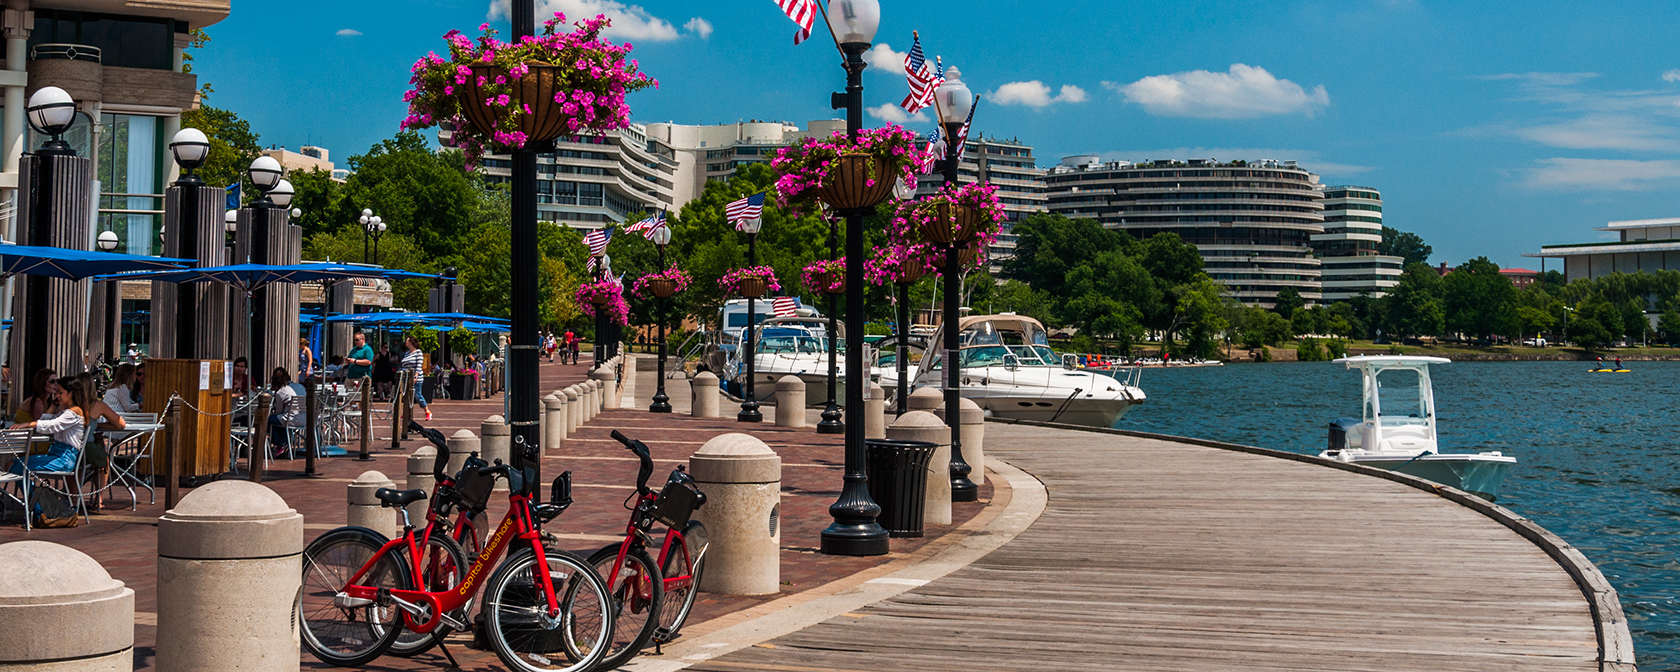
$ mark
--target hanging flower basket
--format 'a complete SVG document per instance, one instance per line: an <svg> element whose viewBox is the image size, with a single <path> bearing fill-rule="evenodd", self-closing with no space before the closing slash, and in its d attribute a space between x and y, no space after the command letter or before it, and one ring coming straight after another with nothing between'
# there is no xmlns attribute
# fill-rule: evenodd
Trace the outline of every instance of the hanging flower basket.
<svg viewBox="0 0 1680 672"><path fill-rule="evenodd" d="M803 269L802 280L805 287L810 290L822 293L833 294L845 293L845 280L846 262L843 258L839 260L817 260Z"/></svg>
<svg viewBox="0 0 1680 672"><path fill-rule="evenodd" d="M639 71L637 61L627 58L631 44L617 45L600 39L600 32L611 24L603 15L578 22L570 32L557 32L566 19L558 13L543 26L542 34L511 43L499 41L487 23L480 26L481 36L475 40L453 30L444 36L449 46L448 59L431 52L412 66L411 89L403 96L410 109L401 128L422 129L447 123L453 126L452 144L462 149L470 167L489 151L523 148L528 143L582 133L601 133L628 127L630 111L624 96L641 89L657 86L657 82Z"/></svg>
<svg viewBox="0 0 1680 672"><path fill-rule="evenodd" d="M979 267L985 258L983 247L978 244L959 248L957 254L958 272ZM933 267L942 272L947 268L947 252L942 249L934 254Z"/></svg>
<svg viewBox="0 0 1680 672"><path fill-rule="evenodd" d="M930 268L931 256L935 251L932 246L924 243L906 244L900 242L876 249L873 257L866 261L864 271L866 280L878 285L890 284L909 285L920 280Z"/></svg>
<svg viewBox="0 0 1680 672"><path fill-rule="evenodd" d="M729 294L737 294L744 298L761 298L769 291L778 291L782 288L770 266L760 266L738 269L725 274L719 281L721 287Z"/></svg>
<svg viewBox="0 0 1680 672"><path fill-rule="evenodd" d="M688 288L691 283L691 277L685 272L675 267L662 272L645 275L635 281L632 287L633 293L637 296L643 298L652 297L662 299L667 299Z"/></svg>
<svg viewBox="0 0 1680 672"><path fill-rule="evenodd" d="M820 200L838 210L871 208L891 196L894 184L900 179L916 180L912 169L922 152L913 133L896 125L889 125L883 128L862 130L855 141L840 131L827 138L808 138L779 150L771 165L777 176L776 188L780 204L796 208L811 205Z"/></svg>
<svg viewBox="0 0 1680 672"><path fill-rule="evenodd" d="M946 187L938 194L918 203L909 220L922 240L943 245L965 245L978 239L986 246L994 242L1004 217L1002 206L995 195L995 186L972 183L955 188Z"/></svg>
<svg viewBox="0 0 1680 672"><path fill-rule="evenodd" d="M598 310L604 310L611 321L621 325L628 325L628 306L624 299L622 285L614 280L601 280L580 284L575 294L576 302L583 313L590 316L595 316Z"/></svg>

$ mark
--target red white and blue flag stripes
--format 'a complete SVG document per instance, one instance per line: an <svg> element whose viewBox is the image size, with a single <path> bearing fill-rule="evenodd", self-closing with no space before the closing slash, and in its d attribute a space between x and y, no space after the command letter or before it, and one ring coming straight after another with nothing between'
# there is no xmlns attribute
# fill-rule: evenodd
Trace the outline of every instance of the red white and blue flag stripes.
<svg viewBox="0 0 1680 672"><path fill-rule="evenodd" d="M959 131L958 136L955 140L956 144L954 155L960 160L969 134L975 111L981 100L981 96L975 96L974 100L969 113Z"/></svg>
<svg viewBox="0 0 1680 672"><path fill-rule="evenodd" d="M944 82L942 62L936 71L927 61L919 41L919 33L913 31L913 44L905 59L905 69L909 92L900 106L908 112L914 114L932 104L936 90Z"/></svg>
<svg viewBox="0 0 1680 672"><path fill-rule="evenodd" d="M797 301L792 297L782 296L780 297L774 297L772 301L772 309L774 317L789 317L797 315Z"/></svg>
<svg viewBox="0 0 1680 672"><path fill-rule="evenodd" d="M794 44L798 45L810 36L818 9L812 0L774 0L779 8L793 21L800 26L794 36Z"/></svg>
<svg viewBox="0 0 1680 672"><path fill-rule="evenodd" d="M611 239L614 232L614 227L609 226L590 232L584 236L583 241L592 257L599 256L603 254Z"/></svg>
<svg viewBox="0 0 1680 672"><path fill-rule="evenodd" d="M762 211L765 200L765 194L760 192L726 204L726 216L728 221L736 223L736 230L742 230L742 221L762 217Z"/></svg>
<svg viewBox="0 0 1680 672"><path fill-rule="evenodd" d="M666 212L662 210L657 213L649 216L625 228L627 232L640 232L646 238L651 240L658 229L666 226Z"/></svg>

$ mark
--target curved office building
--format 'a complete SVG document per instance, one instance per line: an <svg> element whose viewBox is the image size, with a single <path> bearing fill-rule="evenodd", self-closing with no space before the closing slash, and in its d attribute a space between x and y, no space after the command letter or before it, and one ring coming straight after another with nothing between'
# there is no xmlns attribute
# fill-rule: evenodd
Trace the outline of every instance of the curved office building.
<svg viewBox="0 0 1680 672"><path fill-rule="evenodd" d="M1326 187L1324 191L1324 233L1313 237L1313 243L1321 258L1323 294L1326 301L1350 299L1361 294L1379 296L1396 286L1403 272L1404 258L1379 254L1383 226L1381 193L1372 187L1346 185Z"/></svg>
<svg viewBox="0 0 1680 672"><path fill-rule="evenodd" d="M1106 227L1124 229L1140 239L1162 232L1172 232L1199 248L1207 273L1228 288L1232 296L1245 303L1270 307L1283 287L1294 287L1309 305L1321 302L1320 263L1312 248L1313 237L1324 232L1323 195L1317 176L1297 166L1294 161L1219 162L1212 159L1164 160L1135 164L1128 162L1101 162L1094 156L1067 157L1045 177L1049 211L1077 218L1095 218Z"/></svg>

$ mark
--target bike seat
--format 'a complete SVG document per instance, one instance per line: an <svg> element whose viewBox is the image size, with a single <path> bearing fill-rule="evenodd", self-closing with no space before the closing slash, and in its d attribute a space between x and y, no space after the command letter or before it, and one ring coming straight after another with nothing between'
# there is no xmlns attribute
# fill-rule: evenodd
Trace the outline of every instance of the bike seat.
<svg viewBox="0 0 1680 672"><path fill-rule="evenodd" d="M383 507L402 507L414 502L425 500L430 496L424 489L400 490L388 488L381 488L375 492L375 497L381 501Z"/></svg>

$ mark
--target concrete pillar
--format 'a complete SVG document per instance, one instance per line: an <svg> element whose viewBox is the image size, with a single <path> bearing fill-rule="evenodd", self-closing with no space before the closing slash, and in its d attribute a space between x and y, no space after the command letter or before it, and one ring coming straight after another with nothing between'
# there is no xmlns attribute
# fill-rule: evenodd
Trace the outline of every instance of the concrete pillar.
<svg viewBox="0 0 1680 672"><path fill-rule="evenodd" d="M944 399L943 392L936 387L929 386L914 390L909 396L906 403L908 411L930 411L941 405Z"/></svg>
<svg viewBox="0 0 1680 672"><path fill-rule="evenodd" d="M557 446L554 438L554 426L558 419L555 415L555 410L552 403L554 399L552 393L541 398L538 406L542 409L539 418L538 440L541 453L545 454Z"/></svg>
<svg viewBox="0 0 1680 672"><path fill-rule="evenodd" d="M551 394L556 399L557 407L555 413L556 423L555 427L560 441L559 445L563 445L565 441L570 435L570 429L566 421L566 417L570 412L564 390L557 390Z"/></svg>
<svg viewBox="0 0 1680 672"><path fill-rule="evenodd" d="M558 451L562 446L562 438L564 434L564 422L560 414L564 411L562 402L551 393L541 400L544 407L543 422L545 453L549 450Z"/></svg>
<svg viewBox="0 0 1680 672"><path fill-rule="evenodd" d="M692 417L713 418L720 417L719 412L720 399L719 380L716 375L708 371L701 371L691 381L691 413Z"/></svg>
<svg viewBox="0 0 1680 672"><path fill-rule="evenodd" d="M885 404L886 400L884 390L878 383L871 382L867 398L864 405L864 418L865 426L864 435L866 439L878 439L885 438Z"/></svg>
<svg viewBox="0 0 1680 672"><path fill-rule="evenodd" d="M974 401L962 397L960 407L959 433L964 460L972 468L969 479L977 485L983 484L984 446L984 411ZM945 417L945 407L942 403L934 412L940 417Z"/></svg>
<svg viewBox="0 0 1680 672"><path fill-rule="evenodd" d="M421 445L407 460L407 470L406 489L422 489L431 493L437 484L433 470L437 453L436 448L430 445ZM409 504L407 508L410 519L416 526L422 525L430 502L423 500Z"/></svg>
<svg viewBox="0 0 1680 672"><path fill-rule="evenodd" d="M395 539L400 530L400 515L393 509L383 507L375 495L376 491L382 488L396 488L395 484L380 471L370 470L363 473L347 486L347 525L364 527L377 532L387 539Z"/></svg>
<svg viewBox="0 0 1680 672"><path fill-rule="evenodd" d="M638 406L634 398L625 399L627 393L624 388L632 386L633 382L637 380L636 374L638 357L627 356L623 359L622 371L618 379L623 382L616 390L617 395L615 408L628 408ZM650 390L647 395L650 399L652 395Z"/></svg>
<svg viewBox="0 0 1680 672"><path fill-rule="evenodd" d="M505 463L511 463L511 427L500 414L487 417L481 424L479 448L482 452L480 457L493 465L495 459L500 459ZM505 484L505 479L497 482Z"/></svg>
<svg viewBox="0 0 1680 672"><path fill-rule="evenodd" d="M236 320L228 314L226 288L218 283L197 283L181 284L152 282L152 309L157 318L151 321L151 357L202 359L227 359L228 330L231 324L244 325L243 316ZM206 186L170 186L165 190L163 223L165 227L161 252L163 256L193 259L195 267L225 266L225 189Z"/></svg>
<svg viewBox="0 0 1680 672"><path fill-rule="evenodd" d="M601 382L593 379L585 383L585 392L587 399L585 407L586 420L591 420L599 414L602 408Z"/></svg>
<svg viewBox="0 0 1680 672"><path fill-rule="evenodd" d="M789 374L779 379L775 386L775 425L781 427L806 427L805 417L806 383L797 376Z"/></svg>
<svg viewBox="0 0 1680 672"><path fill-rule="evenodd" d="M87 318L87 280L74 282L58 278L18 275L10 280L14 293L9 362L16 380L25 380L42 368L51 368L63 375L83 371L82 347ZM93 244L89 229L92 219L94 166L90 157L37 155L23 158L19 165L19 188L15 211L19 223L14 242L19 244L87 251Z"/></svg>
<svg viewBox="0 0 1680 672"><path fill-rule="evenodd" d="M886 431L886 439L922 441L937 445L928 463L928 470L923 512L925 525L947 525L952 522L951 501L951 486L949 474L950 450L950 430L939 416L926 411L910 411L899 417Z"/></svg>
<svg viewBox="0 0 1680 672"><path fill-rule="evenodd" d="M601 402L598 407L602 410L616 409L618 405L616 397L617 374L614 367L604 367L590 374L592 381L598 385Z"/></svg>
<svg viewBox="0 0 1680 672"><path fill-rule="evenodd" d="M576 431L581 424L579 419L582 409L582 398L575 386L568 386L564 391L566 402L564 406L566 412L564 417L566 425L566 433L569 435Z"/></svg>
<svg viewBox="0 0 1680 672"><path fill-rule="evenodd" d="M480 438L467 429L460 429L453 436L446 438L446 446L450 452L450 458L446 472L451 475L458 473L471 453L481 453L482 448ZM510 463L505 458L503 463Z"/></svg>
<svg viewBox="0 0 1680 672"><path fill-rule="evenodd" d="M748 434L730 433L711 438L689 460L690 472L699 488L708 495L706 504L698 509L696 517L705 525L710 539L705 572L701 580L700 590L717 593L750 595L776 593L779 589L779 567L781 458L759 439Z"/></svg>
<svg viewBox="0 0 1680 672"><path fill-rule="evenodd" d="M196 488L159 519L158 532L156 669L160 672L243 669L271 671L299 669L299 637L294 612L302 581L303 518L277 494L263 485L237 480L222 480ZM76 636L92 636L83 630Z"/></svg>
<svg viewBox="0 0 1680 672"><path fill-rule="evenodd" d="M134 591L112 577L97 561L77 550L51 542L28 540L0 545L0 567L8 568L0 576L0 623L6 624L0 631L0 669L22 672L70 671L127 672L134 667Z"/></svg>

